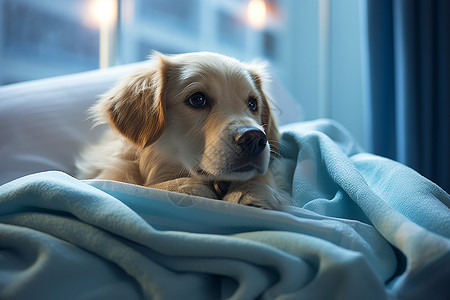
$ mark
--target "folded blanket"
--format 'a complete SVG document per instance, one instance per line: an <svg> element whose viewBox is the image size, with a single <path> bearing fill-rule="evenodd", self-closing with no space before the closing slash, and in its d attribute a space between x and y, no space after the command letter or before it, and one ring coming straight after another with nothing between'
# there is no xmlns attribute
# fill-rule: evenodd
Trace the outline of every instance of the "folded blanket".
<svg viewBox="0 0 450 300"><path fill-rule="evenodd" d="M449 291L447 282L450 274L450 196L433 183L407 167L393 161L362 152L351 136L339 124L326 120L287 125L283 129L281 153L289 169L286 175L294 205L285 207L285 212L277 212L110 181L80 181L60 172L46 172L23 177L0 187L0 299L330 299L445 299Z"/></svg>

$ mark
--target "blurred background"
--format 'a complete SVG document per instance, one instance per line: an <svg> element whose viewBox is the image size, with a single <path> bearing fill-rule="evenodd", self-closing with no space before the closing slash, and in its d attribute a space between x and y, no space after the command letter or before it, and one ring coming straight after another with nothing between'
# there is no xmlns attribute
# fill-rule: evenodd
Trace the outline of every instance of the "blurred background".
<svg viewBox="0 0 450 300"><path fill-rule="evenodd" d="M365 143L364 134L360 60L358 0L323 1L311 0L269 0L263 1L233 0L15 0L1 0L0 28L0 85L94 69L144 60L154 50L166 53L178 53L196 51L210 51L222 53L245 61L260 58L270 62L272 74L299 103L303 109L297 120L307 120L322 117L334 118L349 128L361 144ZM319 66L319 55L325 58ZM319 32L323 43L319 46Z"/></svg>
<svg viewBox="0 0 450 300"><path fill-rule="evenodd" d="M145 60L153 49L167 54L197 51L217 52L246 61L257 58L267 60L271 67L270 71L276 81L301 108L297 121L330 118L343 124L366 150L401 162L408 165L448 190L450 186L449 138L450 116L450 1L442 0L149 0L0 0L0 85L103 68Z"/></svg>

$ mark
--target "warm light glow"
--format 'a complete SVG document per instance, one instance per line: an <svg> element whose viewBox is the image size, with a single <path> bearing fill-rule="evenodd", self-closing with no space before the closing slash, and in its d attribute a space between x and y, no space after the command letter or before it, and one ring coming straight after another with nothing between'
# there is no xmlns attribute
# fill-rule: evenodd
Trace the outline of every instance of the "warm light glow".
<svg viewBox="0 0 450 300"><path fill-rule="evenodd" d="M265 0L251 0L248 5L248 7L247 14L250 25L254 28L259 30L263 28L264 28L266 20L266 5L264 1Z"/></svg>
<svg viewBox="0 0 450 300"><path fill-rule="evenodd" d="M102 25L106 24L110 24L114 22L117 16L117 7L116 5L117 1L113 0L93 0L92 6L91 9L92 15L97 22Z"/></svg>
<svg viewBox="0 0 450 300"><path fill-rule="evenodd" d="M115 56L114 51L114 44L116 40L118 11L117 0L89 0L88 12L86 15L85 24L90 27L99 29L99 68L105 68L114 65L114 60Z"/></svg>

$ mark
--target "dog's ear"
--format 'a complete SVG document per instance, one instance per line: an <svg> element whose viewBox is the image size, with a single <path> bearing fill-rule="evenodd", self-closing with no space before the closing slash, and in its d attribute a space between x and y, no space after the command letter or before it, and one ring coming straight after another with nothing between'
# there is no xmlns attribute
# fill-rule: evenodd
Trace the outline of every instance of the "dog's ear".
<svg viewBox="0 0 450 300"><path fill-rule="evenodd" d="M93 113L97 116L98 123L107 122L120 133L138 146L144 148L157 140L162 134L166 126L166 118L165 91L167 83L167 69L169 64L167 59L168 58L156 52L151 58L147 66L135 72L101 97L99 101L92 109Z"/></svg>
<svg viewBox="0 0 450 300"><path fill-rule="evenodd" d="M246 66L254 83L257 89L261 96L263 104L261 115L262 119L262 124L265 130L266 135L270 145L271 149L279 155L279 146L280 136L275 116L273 112L272 102L268 93L266 85L268 84L269 79L266 70L266 65L263 63L253 63Z"/></svg>

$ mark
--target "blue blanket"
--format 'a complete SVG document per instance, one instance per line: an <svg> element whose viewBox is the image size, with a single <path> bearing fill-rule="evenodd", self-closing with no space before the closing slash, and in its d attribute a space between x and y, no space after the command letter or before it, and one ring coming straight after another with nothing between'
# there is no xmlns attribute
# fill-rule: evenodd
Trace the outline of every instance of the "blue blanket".
<svg viewBox="0 0 450 300"><path fill-rule="evenodd" d="M199 197L195 197L111 181L80 181L60 172L37 173L0 186L0 299L405 299L443 299L449 295L450 261L450 197L446 192L408 167L387 159L362 152L351 136L338 124L325 119L313 122L297 123L283 127L281 152L288 168L286 179L293 197L293 206L285 206L285 212L268 211Z"/></svg>

